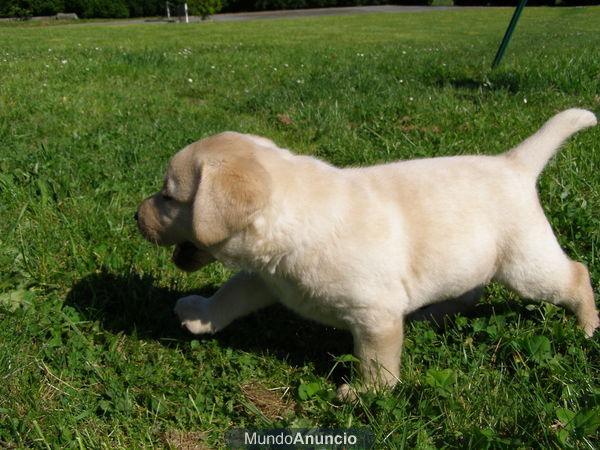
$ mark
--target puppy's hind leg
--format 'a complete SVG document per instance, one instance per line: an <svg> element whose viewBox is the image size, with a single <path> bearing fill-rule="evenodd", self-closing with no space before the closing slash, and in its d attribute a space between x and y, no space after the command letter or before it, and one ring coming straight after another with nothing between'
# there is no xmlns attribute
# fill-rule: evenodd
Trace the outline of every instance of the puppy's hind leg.
<svg viewBox="0 0 600 450"><path fill-rule="evenodd" d="M351 330L353 335L355 356L359 359L359 372L362 378L363 387L367 390L372 388L377 389L394 386L399 380L399 370L403 338L403 318L393 320L383 321L377 329L365 329L361 327ZM356 392L348 384L343 384L337 390L337 400L350 403L356 399Z"/></svg>
<svg viewBox="0 0 600 450"><path fill-rule="evenodd" d="M275 302L276 298L260 277L254 274L242 271L238 273L224 284L210 299L195 295L182 298L177 301L175 308L175 312L178 316L182 325L186 327L191 333L196 334L214 333L224 328L235 319L244 316Z"/></svg>
<svg viewBox="0 0 600 450"><path fill-rule="evenodd" d="M551 239L542 239L538 236L529 236L525 239L520 240L519 251L513 251L508 260L503 262L497 275L496 279L514 290L523 297L534 300L540 300L563 306L577 316L579 326L587 336L591 337L600 325L600 320L596 306L587 268L583 264L570 260L564 253L552 234Z"/></svg>
<svg viewBox="0 0 600 450"><path fill-rule="evenodd" d="M576 314L579 325L588 337L592 337L595 331L600 325L600 318L596 307L588 269L582 263L571 261L572 279L571 288L564 305Z"/></svg>

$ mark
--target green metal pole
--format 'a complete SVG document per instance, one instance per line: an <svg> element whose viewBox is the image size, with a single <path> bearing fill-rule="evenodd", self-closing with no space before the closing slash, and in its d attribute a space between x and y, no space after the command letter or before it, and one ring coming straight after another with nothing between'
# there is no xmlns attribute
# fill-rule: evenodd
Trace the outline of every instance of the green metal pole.
<svg viewBox="0 0 600 450"><path fill-rule="evenodd" d="M495 69L499 64L503 56L506 49L511 38L517 23L524 8L528 0L519 0L519 3L515 11L507 29L504 36L500 46L495 57L494 61L492 65L492 69Z"/></svg>

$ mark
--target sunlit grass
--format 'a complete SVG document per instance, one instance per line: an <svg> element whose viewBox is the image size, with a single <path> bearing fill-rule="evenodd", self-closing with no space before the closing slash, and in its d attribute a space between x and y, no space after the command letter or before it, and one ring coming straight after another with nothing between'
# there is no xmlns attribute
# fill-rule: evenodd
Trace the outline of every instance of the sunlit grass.
<svg viewBox="0 0 600 450"><path fill-rule="evenodd" d="M25 447L118 447L174 445L175 438L220 447L225 430L235 426L371 426L381 448L494 447L595 447L598 435L598 339L585 340L569 315L557 308L525 304L495 285L489 288L478 318L458 318L441 331L421 323L408 326L400 385L391 393L363 397L356 407L329 404L335 384L352 373L345 362L336 363L336 357L351 352L350 336L300 319L278 307L237 322L213 338L193 339L180 330L171 311L175 299L189 292L212 293L230 274L218 264L190 276L173 268L167 250L153 247L139 236L132 217L138 203L159 187L167 161L174 152L194 140L228 129L265 135L292 149L347 166L410 158L468 153L496 154L519 142L558 110L576 106L599 110L599 8L551 9L526 9L502 66L494 73L488 69L511 13L510 9L414 14L396 14L225 24L114 26L0 27L0 405L0 442ZM573 257L588 264L596 292L599 288L600 194L598 128L580 133L567 143L539 180L542 201L562 244ZM255 397L264 389L283 394L281 402L265 406Z"/></svg>

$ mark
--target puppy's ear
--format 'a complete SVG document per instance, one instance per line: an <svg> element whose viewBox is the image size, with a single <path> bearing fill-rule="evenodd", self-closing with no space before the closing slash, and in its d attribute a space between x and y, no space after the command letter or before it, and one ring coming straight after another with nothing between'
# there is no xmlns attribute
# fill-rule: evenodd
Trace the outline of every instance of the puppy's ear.
<svg viewBox="0 0 600 450"><path fill-rule="evenodd" d="M271 186L271 177L264 168L250 153L249 155L233 155L205 161L201 169L201 177L194 201L193 222L195 237L202 246L209 246L215 244L242 230L251 223L252 216L266 205L270 198Z"/></svg>

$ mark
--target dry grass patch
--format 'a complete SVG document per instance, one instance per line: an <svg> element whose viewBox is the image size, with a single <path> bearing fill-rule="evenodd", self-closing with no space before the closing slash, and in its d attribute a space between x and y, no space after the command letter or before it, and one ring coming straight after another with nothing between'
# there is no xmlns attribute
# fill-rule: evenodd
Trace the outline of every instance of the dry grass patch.
<svg viewBox="0 0 600 450"><path fill-rule="evenodd" d="M288 388L268 388L258 381L253 381L239 385L247 401L263 415L271 421L281 419L289 414L293 409L293 403L288 400Z"/></svg>
<svg viewBox="0 0 600 450"><path fill-rule="evenodd" d="M206 444L207 438L205 433L198 431L187 432L176 430L170 430L162 433L161 438L166 445L177 450L204 450L213 448Z"/></svg>

